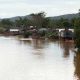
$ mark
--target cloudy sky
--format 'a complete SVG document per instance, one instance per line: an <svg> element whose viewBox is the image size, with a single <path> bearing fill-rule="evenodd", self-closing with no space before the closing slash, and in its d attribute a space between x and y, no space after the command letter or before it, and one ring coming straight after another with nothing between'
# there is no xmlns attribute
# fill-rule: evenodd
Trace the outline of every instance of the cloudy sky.
<svg viewBox="0 0 80 80"><path fill-rule="evenodd" d="M42 11L46 12L46 16L56 16L66 14L77 13L79 8L80 8L80 0L0 0L0 18L4 18L18 16L22 16L27 15L33 13L41 12Z"/></svg>

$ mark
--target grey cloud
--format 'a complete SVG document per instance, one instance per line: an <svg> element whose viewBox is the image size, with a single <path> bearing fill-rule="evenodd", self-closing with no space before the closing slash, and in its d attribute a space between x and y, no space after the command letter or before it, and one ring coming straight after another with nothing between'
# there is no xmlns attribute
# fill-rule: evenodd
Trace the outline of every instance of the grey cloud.
<svg viewBox="0 0 80 80"><path fill-rule="evenodd" d="M8 17L20 15L26 15L34 12L35 14L35 12L44 11L46 12L48 16L64 14L68 13L72 13L76 11L78 11L78 10L80 7L79 2L80 4L80 1L78 0L74 1L76 0L0 0L0 17Z"/></svg>

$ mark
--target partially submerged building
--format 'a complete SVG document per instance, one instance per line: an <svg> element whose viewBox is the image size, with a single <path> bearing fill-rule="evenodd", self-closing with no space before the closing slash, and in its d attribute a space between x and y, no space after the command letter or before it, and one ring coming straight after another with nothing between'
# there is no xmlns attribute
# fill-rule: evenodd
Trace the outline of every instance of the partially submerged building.
<svg viewBox="0 0 80 80"><path fill-rule="evenodd" d="M74 38L74 29L56 29L60 32L58 34L60 38L65 39L69 39L70 40Z"/></svg>
<svg viewBox="0 0 80 80"><path fill-rule="evenodd" d="M19 29L10 29L9 32L11 35L18 35L20 31Z"/></svg>

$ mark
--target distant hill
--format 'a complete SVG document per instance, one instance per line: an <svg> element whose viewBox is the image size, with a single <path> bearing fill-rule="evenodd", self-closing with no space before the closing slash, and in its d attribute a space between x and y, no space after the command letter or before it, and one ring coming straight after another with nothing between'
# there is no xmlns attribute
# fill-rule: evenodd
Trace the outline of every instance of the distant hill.
<svg viewBox="0 0 80 80"><path fill-rule="evenodd" d="M57 16L51 17L47 17L51 20L58 20L62 18L72 20L70 19L79 17L79 14L77 13L75 14L69 14ZM26 16L18 16L10 18L3 18L6 19L10 19L12 21L19 20L20 17L23 19L25 18L29 19L33 19L32 18L30 15L26 15ZM1 19L0 18L0 20L1 20Z"/></svg>
<svg viewBox="0 0 80 80"><path fill-rule="evenodd" d="M23 18L32 19L32 16L28 15L25 16L19 16L8 18L3 18L5 19L9 19L9 20L14 22L15 20L19 20L20 18L25 19ZM1 20L2 20L2 19L1 18Z"/></svg>
<svg viewBox="0 0 80 80"><path fill-rule="evenodd" d="M79 14L77 13L75 14L69 14L58 16L53 17L49 17L49 19L54 20L58 20L62 18L71 20L71 19L80 17L79 16Z"/></svg>

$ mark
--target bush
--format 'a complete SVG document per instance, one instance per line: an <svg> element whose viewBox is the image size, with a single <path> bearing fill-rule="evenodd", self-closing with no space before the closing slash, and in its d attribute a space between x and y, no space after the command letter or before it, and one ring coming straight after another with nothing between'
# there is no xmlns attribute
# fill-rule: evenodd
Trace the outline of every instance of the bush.
<svg viewBox="0 0 80 80"><path fill-rule="evenodd" d="M46 31L41 31L43 32L39 32L40 37L45 37L46 33Z"/></svg>
<svg viewBox="0 0 80 80"><path fill-rule="evenodd" d="M46 35L46 37L51 38L57 39L58 37L58 32L54 31L56 32L48 32Z"/></svg>
<svg viewBox="0 0 80 80"><path fill-rule="evenodd" d="M27 38L32 35L32 33L28 31L26 32L24 32L24 37Z"/></svg>
<svg viewBox="0 0 80 80"><path fill-rule="evenodd" d="M5 29L1 27L0 28L0 33L6 32L5 31Z"/></svg>

